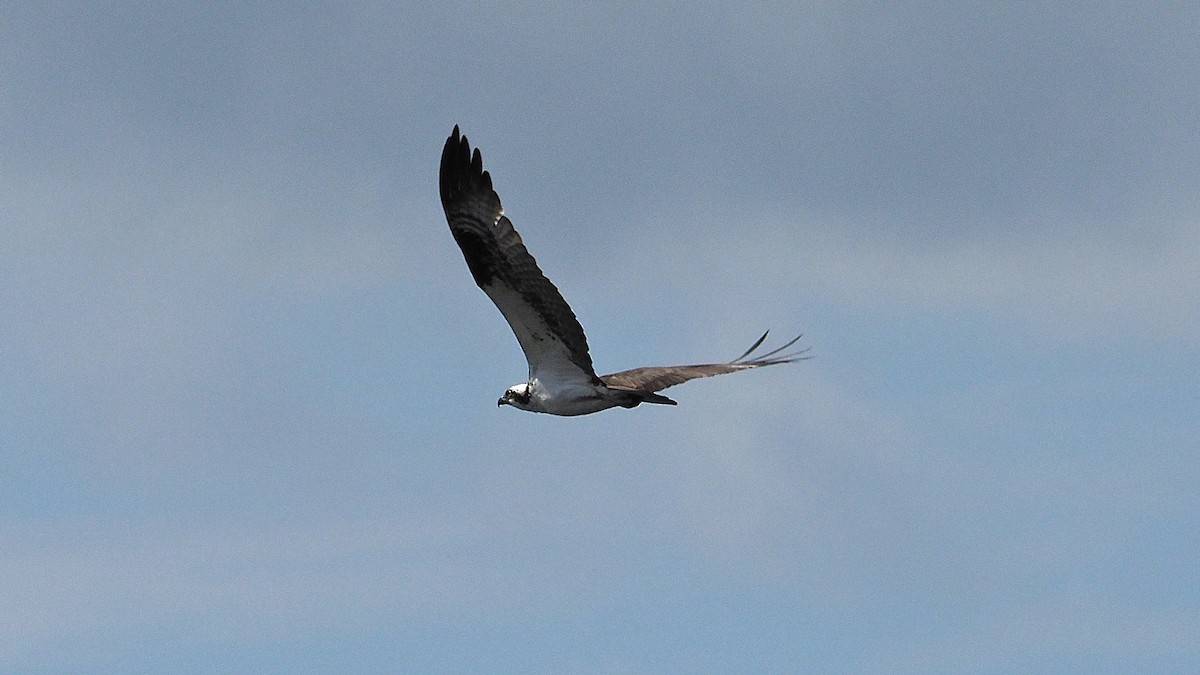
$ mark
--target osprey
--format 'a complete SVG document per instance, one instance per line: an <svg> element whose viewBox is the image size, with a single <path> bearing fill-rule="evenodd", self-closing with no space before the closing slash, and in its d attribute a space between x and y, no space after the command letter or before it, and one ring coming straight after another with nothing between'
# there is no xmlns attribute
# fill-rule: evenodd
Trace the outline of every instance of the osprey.
<svg viewBox="0 0 1200 675"><path fill-rule="evenodd" d="M727 363L638 368L601 376L595 374L584 330L558 289L545 277L505 214L477 147L473 152L467 139L456 126L444 145L439 172L440 195L449 227L478 286L490 297L512 328L528 362L528 381L511 386L497 402L524 410L566 416L589 414L617 406L632 408L644 402L673 405L677 402L655 392L693 379L801 360L806 349L784 354L801 336L766 354L749 358L768 336L765 332L744 354Z"/></svg>

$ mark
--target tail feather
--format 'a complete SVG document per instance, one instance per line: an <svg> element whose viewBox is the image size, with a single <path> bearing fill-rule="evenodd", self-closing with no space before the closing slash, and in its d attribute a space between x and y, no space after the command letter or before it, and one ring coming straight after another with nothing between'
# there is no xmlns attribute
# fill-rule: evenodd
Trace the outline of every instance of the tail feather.
<svg viewBox="0 0 1200 675"><path fill-rule="evenodd" d="M606 386L611 391L619 393L619 405L628 408L632 408L642 403L648 403L670 405L677 405L677 402L667 397L652 391L630 387L616 386Z"/></svg>
<svg viewBox="0 0 1200 675"><path fill-rule="evenodd" d="M677 405L676 401L660 394L654 392L644 391L639 391L638 394L642 396L642 402L658 404L673 405Z"/></svg>

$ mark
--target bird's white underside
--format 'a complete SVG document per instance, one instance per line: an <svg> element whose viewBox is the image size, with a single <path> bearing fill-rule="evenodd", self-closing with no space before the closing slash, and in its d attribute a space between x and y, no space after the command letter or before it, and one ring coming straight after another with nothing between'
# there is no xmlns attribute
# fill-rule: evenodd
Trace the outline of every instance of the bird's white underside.
<svg viewBox="0 0 1200 675"><path fill-rule="evenodd" d="M523 403L518 400L509 401L508 404L527 411L547 413L564 416L573 416L593 413L620 405L614 391L610 396L607 388L572 383L551 387L535 376L528 382L516 384L510 387L510 391L530 394L528 403Z"/></svg>

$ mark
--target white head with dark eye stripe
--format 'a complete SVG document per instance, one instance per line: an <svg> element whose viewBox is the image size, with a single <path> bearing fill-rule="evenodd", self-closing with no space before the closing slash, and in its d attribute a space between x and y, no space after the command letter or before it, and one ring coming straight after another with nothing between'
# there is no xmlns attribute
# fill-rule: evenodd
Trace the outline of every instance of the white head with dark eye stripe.
<svg viewBox="0 0 1200 675"><path fill-rule="evenodd" d="M530 385L526 382L512 385L497 402L497 406L510 405L519 409L528 410L531 397Z"/></svg>

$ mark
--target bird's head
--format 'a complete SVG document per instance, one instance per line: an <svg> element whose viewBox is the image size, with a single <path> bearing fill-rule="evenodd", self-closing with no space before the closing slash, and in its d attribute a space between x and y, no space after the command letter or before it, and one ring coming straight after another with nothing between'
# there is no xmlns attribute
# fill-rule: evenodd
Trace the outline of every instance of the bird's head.
<svg viewBox="0 0 1200 675"><path fill-rule="evenodd" d="M507 389L503 396L497 401L497 406L510 405L519 409L527 410L531 397L530 387L528 383L520 383L514 385Z"/></svg>

